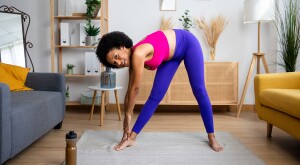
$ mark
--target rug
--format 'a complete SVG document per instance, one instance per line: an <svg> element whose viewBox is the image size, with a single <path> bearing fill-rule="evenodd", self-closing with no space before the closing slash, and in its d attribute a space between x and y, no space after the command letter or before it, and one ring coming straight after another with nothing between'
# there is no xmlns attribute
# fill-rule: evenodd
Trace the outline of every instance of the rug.
<svg viewBox="0 0 300 165"><path fill-rule="evenodd" d="M112 148L117 145L122 136L122 132L114 131L98 131L86 130L82 135L77 143L77 164L80 165L168 165L166 164L175 165L199 165L197 164L206 165L260 165L265 163L251 152L229 133L225 132L217 132L216 135L219 143L224 146L224 152L214 152L209 146L207 140L207 134L199 132L141 132L136 140L136 146L127 148L121 151L116 151Z"/></svg>

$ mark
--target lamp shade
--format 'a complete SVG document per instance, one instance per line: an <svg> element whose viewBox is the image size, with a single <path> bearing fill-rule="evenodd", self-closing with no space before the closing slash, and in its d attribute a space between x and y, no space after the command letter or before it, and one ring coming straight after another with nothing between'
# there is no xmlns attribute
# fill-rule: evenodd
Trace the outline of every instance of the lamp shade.
<svg viewBox="0 0 300 165"><path fill-rule="evenodd" d="M244 0L244 23L251 23L264 22L268 22L273 20L274 16L275 8L275 4L274 0Z"/></svg>

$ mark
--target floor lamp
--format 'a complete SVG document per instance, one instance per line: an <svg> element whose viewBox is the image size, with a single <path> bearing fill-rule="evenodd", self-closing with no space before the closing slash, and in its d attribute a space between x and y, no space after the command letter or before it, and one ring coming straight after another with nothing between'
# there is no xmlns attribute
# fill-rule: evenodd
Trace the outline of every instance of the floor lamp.
<svg viewBox="0 0 300 165"><path fill-rule="evenodd" d="M258 25L258 48L257 52L253 54L252 60L249 68L247 78L245 82L242 94L239 105L238 106L237 115L236 117L238 118L240 114L244 100L247 89L255 64L257 65L257 74L260 74L260 59L262 60L264 68L266 73L269 73L269 71L265 57L265 54L260 51L260 29L261 23L266 22L270 22L273 20L274 8L275 4L274 0L244 0L244 23L257 23Z"/></svg>

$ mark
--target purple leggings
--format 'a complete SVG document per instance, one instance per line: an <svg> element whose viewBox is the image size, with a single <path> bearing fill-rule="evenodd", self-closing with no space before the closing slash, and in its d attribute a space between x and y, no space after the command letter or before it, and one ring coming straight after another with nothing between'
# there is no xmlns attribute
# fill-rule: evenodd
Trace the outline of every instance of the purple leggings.
<svg viewBox="0 0 300 165"><path fill-rule="evenodd" d="M184 62L192 89L194 95L198 103L200 111L207 133L213 133L214 131L213 116L211 103L205 87L204 74L204 63L202 51L201 47L196 37L189 32L185 30L174 29L176 36L176 47L174 55L172 59L168 61L163 62L158 68L155 77L153 86L149 97L142 109L132 129L135 133L139 134L142 129L152 116L161 100L162 100L170 84L173 77L182 60Z"/></svg>

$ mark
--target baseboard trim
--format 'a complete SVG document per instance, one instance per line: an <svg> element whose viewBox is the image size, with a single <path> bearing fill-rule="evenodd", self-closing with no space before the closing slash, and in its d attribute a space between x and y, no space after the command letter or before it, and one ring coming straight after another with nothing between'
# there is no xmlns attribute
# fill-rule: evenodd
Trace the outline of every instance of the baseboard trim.
<svg viewBox="0 0 300 165"><path fill-rule="evenodd" d="M177 112L178 111L183 112L181 111L187 112L194 111L198 111L198 106L196 105L159 105L157 109L157 111ZM213 110L216 111L221 110L219 111L225 110L233 112L236 112L237 110L237 105L213 105ZM254 108L255 105L251 104L243 104L242 109L242 111L255 111ZM110 104L106 106L106 110L111 111L116 111L117 109L117 105L115 104ZM140 111L140 109L144 106L142 105L136 105L134 109L134 111ZM124 111L124 105L122 104L120 104L121 111Z"/></svg>

